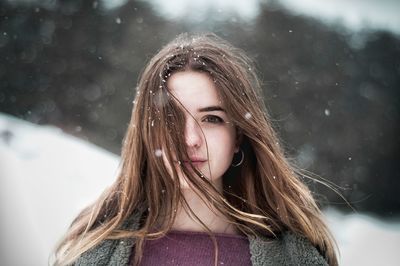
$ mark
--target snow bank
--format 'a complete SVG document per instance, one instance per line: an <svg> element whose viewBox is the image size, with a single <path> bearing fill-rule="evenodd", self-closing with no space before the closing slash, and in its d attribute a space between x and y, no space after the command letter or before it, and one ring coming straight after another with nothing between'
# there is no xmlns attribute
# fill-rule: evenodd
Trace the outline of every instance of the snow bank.
<svg viewBox="0 0 400 266"><path fill-rule="evenodd" d="M364 214L357 213L345 215L334 209L329 209L325 211L328 223L335 237L340 249L340 265L347 266L357 265L370 266L382 265L389 266L394 266L399 265L400 259L400 252L398 251L400 247L400 225L399 221L395 222L389 222L380 220Z"/></svg>
<svg viewBox="0 0 400 266"><path fill-rule="evenodd" d="M96 198L106 187L112 183L118 168L118 157L93 145L65 134L58 128L46 126L39 126L22 121L0 113L0 230L1 234L0 265L47 265L48 257L55 244L66 230L72 220L82 208Z"/></svg>

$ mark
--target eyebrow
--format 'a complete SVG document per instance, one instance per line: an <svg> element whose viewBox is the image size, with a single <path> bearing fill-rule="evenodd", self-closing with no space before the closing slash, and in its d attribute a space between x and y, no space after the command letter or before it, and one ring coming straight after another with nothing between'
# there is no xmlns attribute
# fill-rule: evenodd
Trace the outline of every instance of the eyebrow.
<svg viewBox="0 0 400 266"><path fill-rule="evenodd" d="M209 106L207 107L199 108L198 111L201 112L219 111L225 112L225 110L220 106Z"/></svg>

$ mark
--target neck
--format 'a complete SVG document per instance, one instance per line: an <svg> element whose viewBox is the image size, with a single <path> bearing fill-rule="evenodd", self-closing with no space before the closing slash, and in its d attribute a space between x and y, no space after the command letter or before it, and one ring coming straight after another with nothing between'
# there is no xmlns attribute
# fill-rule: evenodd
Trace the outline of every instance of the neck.
<svg viewBox="0 0 400 266"><path fill-rule="evenodd" d="M238 234L238 232L233 224L229 222L227 217L221 213L216 210L212 210L194 191L188 188L189 189L183 189L182 193L189 206L194 213L211 231L215 233ZM206 231L202 224L189 214L189 211L184 210L183 206L179 206L177 213L176 218L172 227L173 230L186 231L192 231L201 232ZM220 184L216 184L218 189L222 192L222 180L220 180Z"/></svg>

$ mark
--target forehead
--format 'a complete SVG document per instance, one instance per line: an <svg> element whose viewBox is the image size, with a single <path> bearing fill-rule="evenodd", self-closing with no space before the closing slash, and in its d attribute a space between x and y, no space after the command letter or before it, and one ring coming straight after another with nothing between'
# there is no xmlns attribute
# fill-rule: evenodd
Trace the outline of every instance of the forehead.
<svg viewBox="0 0 400 266"><path fill-rule="evenodd" d="M181 72L177 72L171 75L167 82L167 85L171 93L188 109L193 110L204 107L211 106L223 106L223 102L217 91L215 84L209 75L203 72L191 71L183 71Z"/></svg>

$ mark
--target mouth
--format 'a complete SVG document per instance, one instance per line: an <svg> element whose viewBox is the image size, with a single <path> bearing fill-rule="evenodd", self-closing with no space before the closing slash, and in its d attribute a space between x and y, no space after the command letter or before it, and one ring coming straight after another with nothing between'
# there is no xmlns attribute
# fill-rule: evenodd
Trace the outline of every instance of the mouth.
<svg viewBox="0 0 400 266"><path fill-rule="evenodd" d="M191 160L183 161L183 164L185 164L185 166L189 167L190 165L191 164L196 167L198 167L202 165L206 162L207 162L207 160L199 158L188 158Z"/></svg>
<svg viewBox="0 0 400 266"><path fill-rule="evenodd" d="M184 161L184 164L189 165L190 165L190 163L194 166L199 166L206 162L205 160L199 160L195 161Z"/></svg>

